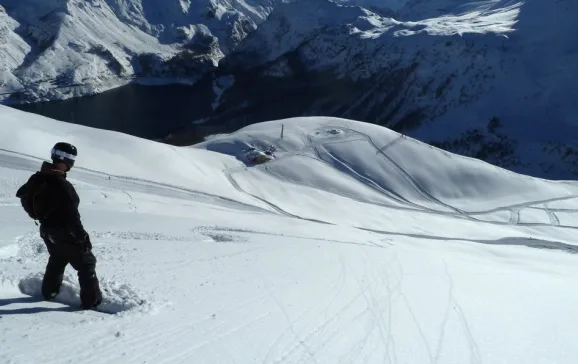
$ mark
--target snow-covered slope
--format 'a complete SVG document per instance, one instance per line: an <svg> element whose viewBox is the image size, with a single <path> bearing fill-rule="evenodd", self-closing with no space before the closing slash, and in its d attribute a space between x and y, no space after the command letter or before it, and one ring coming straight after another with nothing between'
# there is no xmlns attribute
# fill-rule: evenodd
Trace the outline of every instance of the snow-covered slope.
<svg viewBox="0 0 578 364"><path fill-rule="evenodd" d="M343 119L318 117L314 118L296 118L256 124L227 136L220 136L194 146L235 156L239 160L246 161L246 151L250 146L260 150L274 149L276 158L265 164L248 168L244 167L227 170L242 188L268 201L279 200L275 204L295 215L305 214L319 219L327 207L334 212L342 209L334 203L332 193L350 197L357 201L371 204L363 209L376 208L370 205L412 209L428 213L448 215L468 221L489 220L506 224L516 221L519 208L539 196L545 197L543 202L572 198L578 194L578 184L574 182L554 182L520 175L488 164L479 160L451 154L380 126ZM312 216L309 204L302 206L297 190L292 189L294 184L316 190L320 195L315 198L321 215ZM340 222L365 225L366 213L361 213L362 219L348 220L352 217L344 211L338 215ZM380 222L380 226L395 226L396 221L389 220ZM280 141L282 124L284 136ZM292 206L288 211L285 207L286 203Z"/></svg>
<svg viewBox="0 0 578 364"><path fill-rule="evenodd" d="M512 173L479 161L453 155L378 126L337 118L302 118L261 123L189 148L176 148L116 133L65 124L0 106L0 181L0 362L25 363L93 362L216 363L303 363L466 362L575 363L578 357L573 333L577 324L575 284L578 274L578 243L575 239L578 183L545 181ZM97 270L108 298L104 310L114 315L76 311L69 306L79 302L74 272L68 267L64 289L53 302L41 302L35 297L48 256L36 228L13 197L16 190L39 166L54 142L67 139L79 147L79 159L69 178L80 193L83 222L90 233L98 261ZM253 167L246 159L246 147L273 150L274 160Z"/></svg>
<svg viewBox="0 0 578 364"><path fill-rule="evenodd" d="M525 173L553 178L574 178L578 173L578 147L575 140L578 109L576 105L578 73L573 65L578 62L574 35L578 30L574 17L578 10L576 1L515 1L497 0L467 3L462 1L409 1L397 10L392 18L362 8L336 4L325 0L299 1L277 6L265 23L249 36L234 53L220 62L235 78L235 83L219 94L217 112L207 115L208 122L244 123L248 120L263 120L300 115L331 115L381 124L458 153L474 156Z"/></svg>
<svg viewBox="0 0 578 364"><path fill-rule="evenodd" d="M266 17L271 8L273 0L264 0L232 2L221 0L205 0L192 2L188 0L93 0L89 1L69 0L3 0L0 5L0 94L25 90L24 94L13 96L11 101L57 99L100 92L125 83L134 76L164 78L186 78L188 82L194 81L195 77L214 67L223 54L228 52Z"/></svg>
<svg viewBox="0 0 578 364"><path fill-rule="evenodd" d="M448 206L454 206L469 212L475 212L491 206L519 204L545 193L551 198L568 196L578 192L576 182L553 182L519 175L478 160L451 154L380 126L343 119L318 117L314 118L297 118L256 124L228 136L221 136L195 146L233 155L242 160L241 147L257 143L262 146L273 145L277 152L277 159L262 167L263 172L274 172L279 178L314 183L317 188L335 189L338 185L351 187L351 182L345 183L341 179L357 179L359 187L367 187L382 198L382 202L388 201L396 205L406 203L417 205L424 204L438 211L455 211ZM282 124L287 136L278 140ZM303 167L307 169L307 173L302 172Z"/></svg>

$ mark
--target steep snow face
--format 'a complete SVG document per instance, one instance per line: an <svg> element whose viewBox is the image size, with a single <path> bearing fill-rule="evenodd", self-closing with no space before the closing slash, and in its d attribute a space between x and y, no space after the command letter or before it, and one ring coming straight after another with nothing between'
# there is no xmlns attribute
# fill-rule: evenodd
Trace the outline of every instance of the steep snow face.
<svg viewBox="0 0 578 364"><path fill-rule="evenodd" d="M328 17L293 17L300 7L314 14L315 2L302 1L278 6L264 24L247 38L235 53L220 63L238 75L236 84L219 97L222 104L213 120L264 119L291 116L285 110L306 115L331 115L379 123L456 152L484 159L521 172L556 178L572 178L578 174L578 147L575 140L578 109L574 101L578 96L576 85L578 74L572 66L578 61L575 41L570 35L578 31L572 15L578 12L578 3L570 1L549 2L496 0L469 3L449 1L411 1L398 11L395 19L359 8L326 2L322 9L335 15ZM278 99L277 113L263 111L272 101L267 94L287 95ZM248 58L259 64L258 68L248 66ZM265 93L259 90L259 82L269 90ZM296 95L289 92L298 87L303 91ZM249 89L243 79L250 80L253 86Z"/></svg>
<svg viewBox="0 0 578 364"><path fill-rule="evenodd" d="M4 8L0 4L0 64L4 65L4 70L0 72L0 83L9 89L18 85L18 79L14 76L12 72L7 72L6 69L11 70L16 69L25 60L25 56L31 49L30 45L25 42L22 38L16 35L14 31L19 25L19 23L10 17L6 12Z"/></svg>
<svg viewBox="0 0 578 364"><path fill-rule="evenodd" d="M578 323L578 244L576 240L578 183L544 181L509 172L482 162L446 153L384 128L344 119L312 117L262 123L190 148L177 148L120 134L62 123L0 106L0 259L0 363L60 363L66 361L97 364L137 362L168 363L370 363L481 363L576 364L578 357L575 334ZM78 146L77 166L66 176L80 194L80 212L97 258L97 273L106 298L99 312L77 310L79 299L78 279L72 267L66 267L62 289L50 303L38 296L49 253L35 226L13 194L39 167L55 141L69 140ZM246 148L251 145L257 150L272 150L274 159L258 166L245 163Z"/></svg>
<svg viewBox="0 0 578 364"><path fill-rule="evenodd" d="M204 0L192 7L190 1L180 0L94 0L88 1L66 0L5 0L0 8L0 17L3 21L0 30L0 81L0 94L25 90L25 94L18 95L11 101L56 99L99 92L121 84L136 75L146 77L184 77L193 82L195 77L215 67L219 59L237 45L260 21L264 20L271 8L272 0L232 3L222 0ZM71 89L65 86L84 85Z"/></svg>
<svg viewBox="0 0 578 364"><path fill-rule="evenodd" d="M325 0L295 1L278 7L271 13L271 18L260 26L257 31L251 34L240 50L224 61L228 66L250 68L275 59L284 54L299 47L305 40L315 36L324 29L333 29L355 22L358 18L366 16L369 12L362 8L348 5L341 5Z"/></svg>
<svg viewBox="0 0 578 364"><path fill-rule="evenodd" d="M174 0L170 1L146 0L127 2L119 0L106 0L106 2L122 20L139 27L146 32L160 37L162 41L172 43L181 41L184 34L189 27L194 24L202 24L208 27L219 40L223 49L226 53L247 35L255 26L266 18L274 3L274 0L259 0L247 2L233 2L221 0L208 0L196 1L193 6L191 0Z"/></svg>

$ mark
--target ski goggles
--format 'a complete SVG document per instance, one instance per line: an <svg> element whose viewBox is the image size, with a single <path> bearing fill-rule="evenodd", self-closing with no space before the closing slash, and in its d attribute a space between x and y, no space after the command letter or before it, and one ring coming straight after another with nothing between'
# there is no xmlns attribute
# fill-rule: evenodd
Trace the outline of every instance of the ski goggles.
<svg viewBox="0 0 578 364"><path fill-rule="evenodd" d="M57 156L62 158L60 159L64 159L65 158L74 161L76 158L76 156L62 151L60 150L53 149L52 152L52 156Z"/></svg>

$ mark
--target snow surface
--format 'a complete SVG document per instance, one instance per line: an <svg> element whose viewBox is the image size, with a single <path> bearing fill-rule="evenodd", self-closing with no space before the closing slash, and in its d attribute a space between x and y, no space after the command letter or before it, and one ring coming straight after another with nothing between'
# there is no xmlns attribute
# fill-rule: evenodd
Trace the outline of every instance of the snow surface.
<svg viewBox="0 0 578 364"><path fill-rule="evenodd" d="M547 181L516 174L479 161L450 154L375 125L335 118L309 117L255 124L230 135L221 135L193 147L178 148L117 133L66 124L0 106L0 362L14 363L118 363L512 363L575 363L578 358L574 332L578 322L576 283L578 276L578 243L576 236L578 183ZM27 217L14 196L16 189L37 169L55 141L67 140L77 145L80 158L68 177L80 193L82 219L92 238L99 276L110 295L103 313L74 310L78 290L73 269L67 267L65 288L54 303L39 301L36 293L48 256L34 224ZM262 149L275 146L275 160L254 167L243 158L249 144Z"/></svg>

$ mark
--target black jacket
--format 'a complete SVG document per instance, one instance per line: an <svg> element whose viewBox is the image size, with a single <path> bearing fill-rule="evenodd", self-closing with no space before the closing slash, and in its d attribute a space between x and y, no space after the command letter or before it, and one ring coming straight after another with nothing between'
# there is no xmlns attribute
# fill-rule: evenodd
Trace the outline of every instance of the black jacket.
<svg viewBox="0 0 578 364"><path fill-rule="evenodd" d="M78 209L80 202L79 197L73 186L66 178L66 173L55 169L51 163L43 162L39 175L43 177L47 184L48 191L50 192L50 199L49 203L52 204L53 209L47 218L40 220L41 230L43 230L60 242L69 243L75 243L87 241L89 238L83 227Z"/></svg>

